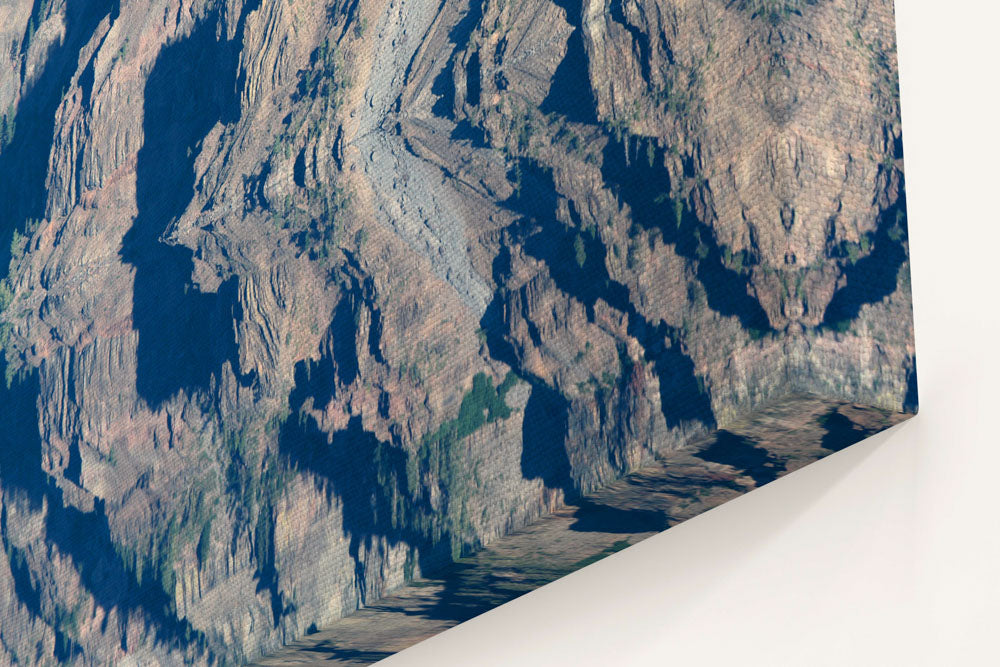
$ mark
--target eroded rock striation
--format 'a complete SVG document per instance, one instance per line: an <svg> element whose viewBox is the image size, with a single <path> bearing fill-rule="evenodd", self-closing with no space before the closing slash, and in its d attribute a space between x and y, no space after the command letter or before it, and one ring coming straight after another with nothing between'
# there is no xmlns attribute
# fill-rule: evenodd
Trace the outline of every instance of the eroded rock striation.
<svg viewBox="0 0 1000 667"><path fill-rule="evenodd" d="M260 656L536 519L788 393L805 392L891 411L916 411L916 393L902 150L892 0L152 0L17 0L0 4L0 265L9 267L0 288L4 382L0 387L0 662L236 663Z"/></svg>

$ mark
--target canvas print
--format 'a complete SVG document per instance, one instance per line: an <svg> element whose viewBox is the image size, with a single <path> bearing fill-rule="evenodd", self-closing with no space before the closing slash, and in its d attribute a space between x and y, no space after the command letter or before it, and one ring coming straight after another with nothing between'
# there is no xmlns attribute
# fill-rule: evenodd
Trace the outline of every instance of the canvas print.
<svg viewBox="0 0 1000 667"><path fill-rule="evenodd" d="M0 367L0 664L369 664L902 421L918 410L893 0L1 0L0 5Z"/></svg>

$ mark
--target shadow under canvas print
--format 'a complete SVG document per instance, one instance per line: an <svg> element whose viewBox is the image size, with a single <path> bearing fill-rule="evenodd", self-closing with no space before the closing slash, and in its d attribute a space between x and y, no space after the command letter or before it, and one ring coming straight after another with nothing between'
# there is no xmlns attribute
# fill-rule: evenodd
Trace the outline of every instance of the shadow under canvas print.
<svg viewBox="0 0 1000 667"><path fill-rule="evenodd" d="M0 367L0 664L370 664L908 418L918 410L893 0L0 0Z"/></svg>

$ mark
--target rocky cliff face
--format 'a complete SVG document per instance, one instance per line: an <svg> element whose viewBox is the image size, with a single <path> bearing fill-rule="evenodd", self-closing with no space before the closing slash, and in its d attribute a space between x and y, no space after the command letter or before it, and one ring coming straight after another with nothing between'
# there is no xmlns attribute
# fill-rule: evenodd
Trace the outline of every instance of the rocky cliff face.
<svg viewBox="0 0 1000 667"><path fill-rule="evenodd" d="M351 611L419 573L477 547L777 396L803 390L895 410L916 408L903 169L891 1L571 0L157 0L153 2L17 0L0 4L0 181L3 365L0 432L0 654L14 662L229 662L249 659Z"/></svg>

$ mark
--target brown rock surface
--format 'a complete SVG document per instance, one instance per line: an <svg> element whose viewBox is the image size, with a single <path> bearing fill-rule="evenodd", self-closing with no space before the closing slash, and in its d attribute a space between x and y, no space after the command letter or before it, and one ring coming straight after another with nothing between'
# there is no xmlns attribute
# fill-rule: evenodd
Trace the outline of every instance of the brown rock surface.
<svg viewBox="0 0 1000 667"><path fill-rule="evenodd" d="M915 409L915 375L892 6L890 0L833 0L771 14L723 0L571 1L433 0L157 0L153 2L26 0L0 5L0 214L2 218L0 317L6 387L0 386L0 533L0 661L160 664L251 660L383 596L414 577L479 548L791 391L806 392L894 411Z"/></svg>
<svg viewBox="0 0 1000 667"><path fill-rule="evenodd" d="M568 506L561 506L551 514L429 577L420 579L328 627L312 633L256 664L263 665L325 664L338 665L367 665L390 655L681 522L903 420L906 415L795 394L763 407L751 417L738 420L727 429L693 443L690 448L666 453L654 463Z"/></svg>

